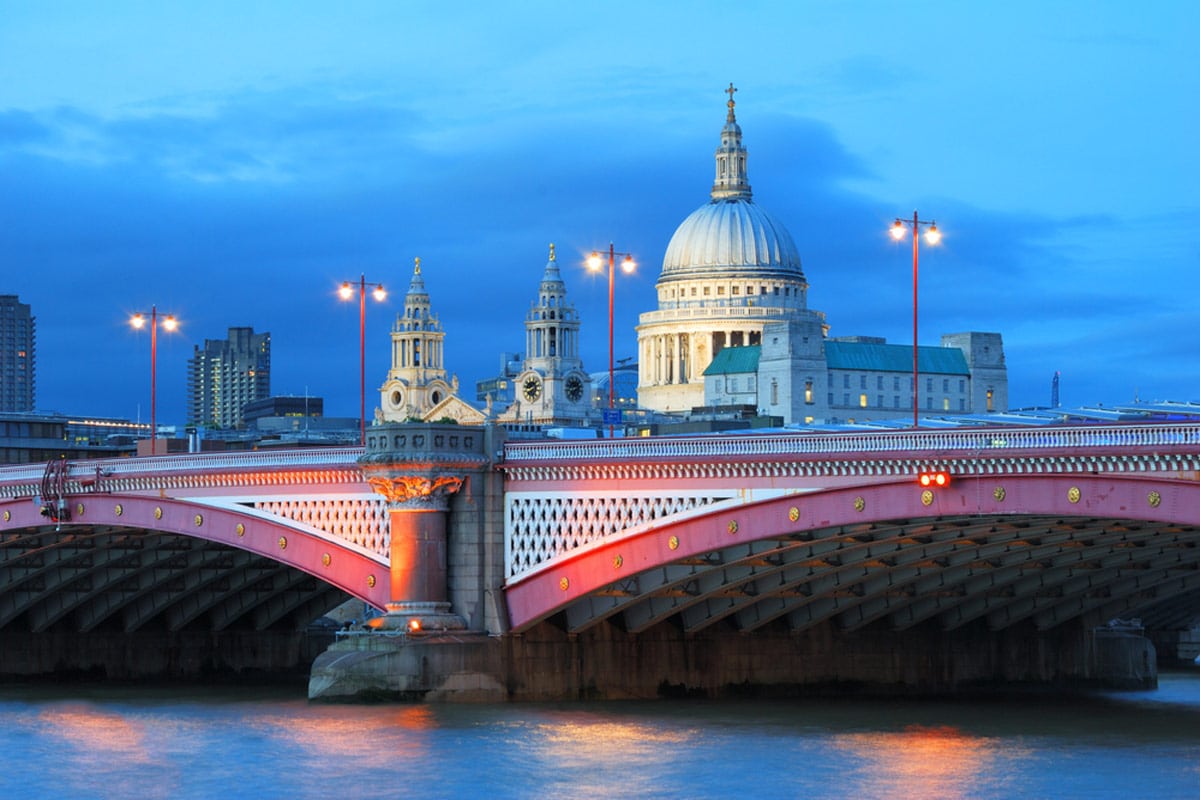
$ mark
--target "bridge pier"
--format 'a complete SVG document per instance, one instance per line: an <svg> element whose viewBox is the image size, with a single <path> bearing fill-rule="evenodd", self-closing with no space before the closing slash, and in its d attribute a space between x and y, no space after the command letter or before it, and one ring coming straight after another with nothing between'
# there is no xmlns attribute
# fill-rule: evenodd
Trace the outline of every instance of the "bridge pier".
<svg viewBox="0 0 1200 800"><path fill-rule="evenodd" d="M409 474L404 465L391 465L371 468L370 486L388 499L390 531L390 598L385 615L371 620L370 627L387 630L403 630L409 632L463 630L466 626L465 619L452 612L447 596L447 526L448 498L462 488L464 477L430 469L421 474Z"/></svg>

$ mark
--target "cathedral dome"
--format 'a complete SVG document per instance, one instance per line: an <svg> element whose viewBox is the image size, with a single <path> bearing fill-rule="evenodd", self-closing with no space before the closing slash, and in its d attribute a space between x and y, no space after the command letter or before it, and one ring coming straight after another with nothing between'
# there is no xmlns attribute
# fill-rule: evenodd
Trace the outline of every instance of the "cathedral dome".
<svg viewBox="0 0 1200 800"><path fill-rule="evenodd" d="M753 202L746 168L747 152L742 143L742 132L735 119L733 93L737 90L730 84L727 119L721 133L721 142L716 151L716 175L711 194L711 201L690 214L676 230L666 250L660 282L701 279L784 279L805 282L798 251L787 229Z"/></svg>
<svg viewBox="0 0 1200 800"><path fill-rule="evenodd" d="M677 228L667 248L660 280L686 280L702 278L737 277L790 278L804 281L799 253L787 229L747 197L716 199L693 212Z"/></svg>

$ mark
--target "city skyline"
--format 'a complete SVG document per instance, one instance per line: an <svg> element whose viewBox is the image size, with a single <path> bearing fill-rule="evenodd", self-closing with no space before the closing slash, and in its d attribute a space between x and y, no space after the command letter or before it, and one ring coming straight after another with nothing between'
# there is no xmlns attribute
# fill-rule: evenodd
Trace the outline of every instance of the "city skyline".
<svg viewBox="0 0 1200 800"><path fill-rule="evenodd" d="M921 345L958 330L996 331L1004 335L1012 407L1049 404L1052 376L1061 371L1063 405L1197 398L1200 351L1194 344L1199 168L1194 154L1200 69L1189 49L1200 30L1200 13L1189 3L1162 2L1149 13L1114 3L1047 7L1036 3L918 4L902 17L888 4L822 5L718 4L602 6L527 3L505 12L472 2L453 11L369 2L337 14L313 3L154 9L126 4L35 7L0 1L0 294L17 294L37 318L37 409L149 420L149 336L128 329L128 314L154 308L179 317L180 331L158 336L158 420L185 421L187 361L195 345L239 325L272 332L272 393L322 396L329 416L358 416L358 305L336 298L342 281L383 282L391 296L367 307L367 417L388 371L389 335L417 258L444 331L446 366L470 401L476 381L497 374L502 353L521 351L524 319L554 241L568 294L580 312L582 361L591 373L607 365L607 283L587 272L582 259L611 242L640 262L616 287L617 359L636 355L636 316L655 307L654 286L671 233L708 196L728 85L734 84L755 201L791 230L803 261L810 307L825 312L833 335L872 335L911 344L911 258L887 233L893 220L913 213L937 220L944 242L921 256Z"/></svg>

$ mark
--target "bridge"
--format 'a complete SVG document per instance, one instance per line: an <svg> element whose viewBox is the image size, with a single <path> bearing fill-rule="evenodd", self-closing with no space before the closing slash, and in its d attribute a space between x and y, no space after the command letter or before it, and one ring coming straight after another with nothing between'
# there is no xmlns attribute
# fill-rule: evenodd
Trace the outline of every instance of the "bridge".
<svg viewBox="0 0 1200 800"><path fill-rule="evenodd" d="M154 634L295 633L350 598L382 612L371 624L410 645L485 635L486 666L455 669L491 673L510 696L534 696L521 688L545 684L547 696L612 683L632 659L664 685L700 684L707 669L729 682L908 680L930 659L949 683L989 676L1044 678L1072 672L1057 651L1091 649L1089 632L1111 620L1137 618L1164 651L1189 656L1186 634L1200 619L1200 424L1144 423L1063 427L963 429L831 434L775 433L585 441L508 441L501 430L439 425L386 425L369 428L367 447L169 456L0 468L0 637ZM379 638L363 634L333 648L378 649ZM945 486L920 486L919 473L949 475ZM0 673L35 667L1 658Z"/></svg>

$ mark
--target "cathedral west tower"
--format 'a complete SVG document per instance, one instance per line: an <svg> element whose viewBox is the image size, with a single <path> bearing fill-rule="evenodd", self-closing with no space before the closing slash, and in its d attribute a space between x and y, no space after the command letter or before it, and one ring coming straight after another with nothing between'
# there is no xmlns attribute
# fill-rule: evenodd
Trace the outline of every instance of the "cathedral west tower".
<svg viewBox="0 0 1200 800"><path fill-rule="evenodd" d="M747 171L747 153L735 115L734 86L728 88L727 116L715 155L715 177L708 202L682 221L669 243L657 285L658 309L639 316L638 335L639 368L638 405L656 411L684 413L704 404L704 372L716 354L726 347L760 345L765 324L815 317L806 307L807 284L796 247L786 228L753 202Z"/></svg>

